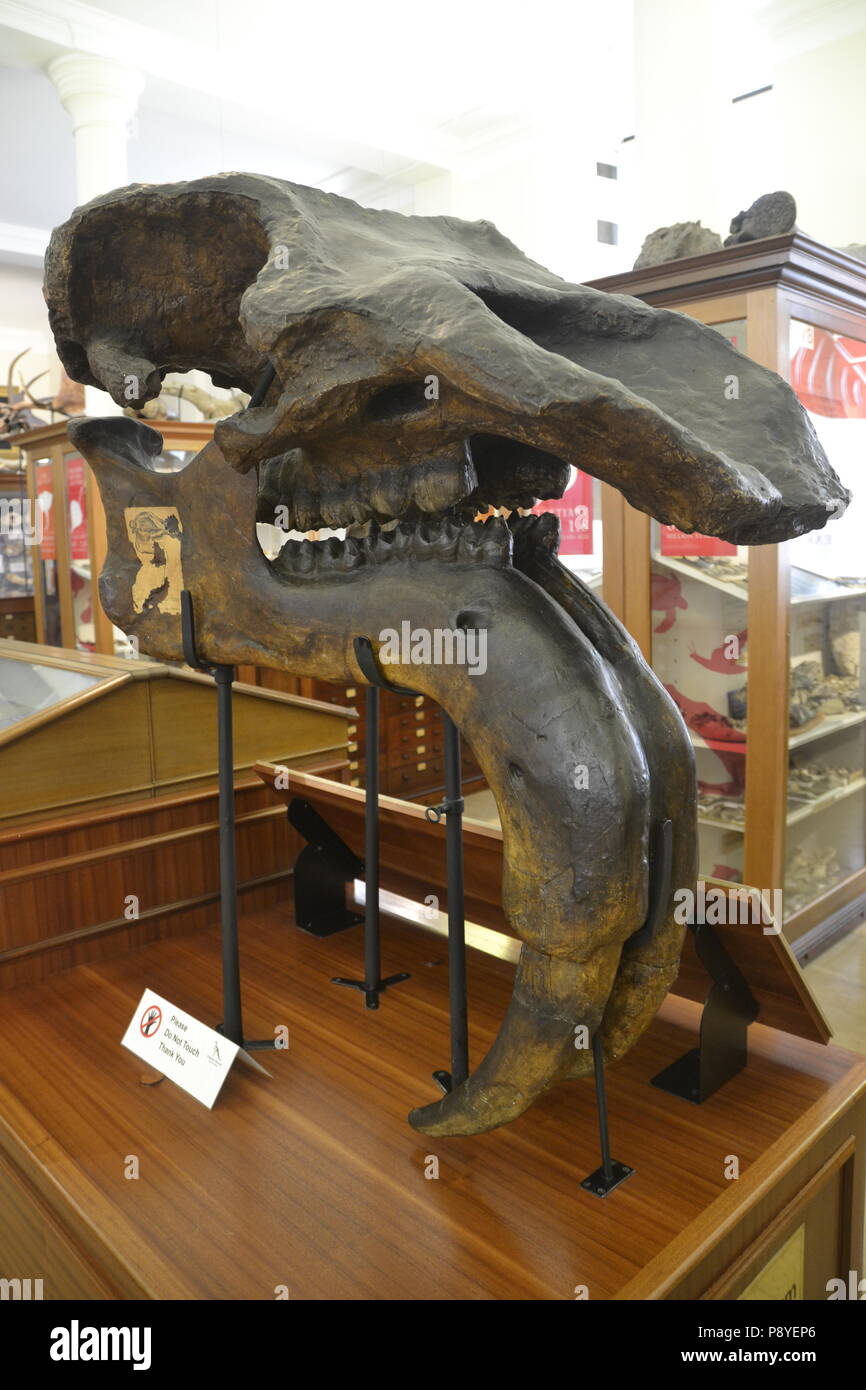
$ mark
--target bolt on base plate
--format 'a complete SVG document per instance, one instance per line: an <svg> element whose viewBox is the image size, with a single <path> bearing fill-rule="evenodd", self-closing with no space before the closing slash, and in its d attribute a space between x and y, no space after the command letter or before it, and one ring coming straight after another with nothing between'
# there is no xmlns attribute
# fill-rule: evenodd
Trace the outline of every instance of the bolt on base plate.
<svg viewBox="0 0 866 1390"><path fill-rule="evenodd" d="M581 1187L596 1196L603 1198L634 1174L635 1170L628 1165L616 1160L611 1160L610 1167L610 1176L606 1175L603 1166L596 1170L581 1182Z"/></svg>

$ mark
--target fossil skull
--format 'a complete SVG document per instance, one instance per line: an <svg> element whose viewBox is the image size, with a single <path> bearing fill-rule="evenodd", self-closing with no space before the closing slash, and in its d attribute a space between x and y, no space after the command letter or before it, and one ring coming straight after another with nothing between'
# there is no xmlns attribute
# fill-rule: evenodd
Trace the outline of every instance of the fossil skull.
<svg viewBox="0 0 866 1390"><path fill-rule="evenodd" d="M162 437L127 417L75 422L70 434L97 474L107 514L110 549L99 587L106 612L149 653L169 660L182 655L177 596L181 584L193 593L200 651L212 662L263 664L331 680L363 681L352 639L401 628L486 631L488 667L482 676L453 665L380 660L387 678L427 693L452 715L474 750L498 803L504 837L503 907L523 944L507 1018L484 1060L460 1088L409 1116L416 1128L436 1134L473 1134L514 1119L555 1082L591 1070L591 1052L575 1047L576 1032L601 1033L608 1058L621 1056L647 1026L676 975L683 928L673 920L673 892L697 874L694 758L680 715L617 620L557 559L557 527L550 517L475 518L486 504L514 509L562 494L571 463L618 487L633 505L662 520L743 543L773 542L820 527L848 501L793 393L779 378L739 354L723 337L684 316L564 282L526 258L489 223L395 215L274 179L229 173L187 184L122 189L81 208L51 237L45 291L58 350L71 377L106 388L121 406L143 406L169 371L207 370L217 384L253 394L267 367L274 369L264 398L216 426L215 439L178 475L153 470ZM671 895L647 925L651 850L665 820L673 824ZM276 517L286 529L348 528L346 539L288 541L270 562L256 541L255 523Z"/></svg>

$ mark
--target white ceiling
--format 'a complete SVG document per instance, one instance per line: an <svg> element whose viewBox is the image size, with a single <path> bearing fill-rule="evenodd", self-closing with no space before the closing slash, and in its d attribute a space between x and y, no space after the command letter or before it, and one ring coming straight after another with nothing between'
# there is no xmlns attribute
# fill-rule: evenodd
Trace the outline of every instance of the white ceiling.
<svg viewBox="0 0 866 1390"><path fill-rule="evenodd" d="M221 170L244 169L347 191L385 181L405 183L460 167L511 134L519 123L590 110L602 125L613 105L627 125L631 91L628 59L631 1L535 0L530 14L524 6L440 0L433 6L407 4L405 0L309 5L266 0L138 0L0 0L0 126L7 134L0 204L0 258L19 261L22 238L9 229L28 228L36 255L40 235L66 218L74 205L74 150L70 123L43 68L55 54L77 48L142 68L147 79L128 147L130 181L158 182L197 177Z"/></svg>

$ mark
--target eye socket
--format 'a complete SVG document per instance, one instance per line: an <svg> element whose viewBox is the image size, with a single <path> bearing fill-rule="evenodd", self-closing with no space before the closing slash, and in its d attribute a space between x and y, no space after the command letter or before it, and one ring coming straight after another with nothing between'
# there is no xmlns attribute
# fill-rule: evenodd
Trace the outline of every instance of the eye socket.
<svg viewBox="0 0 866 1390"><path fill-rule="evenodd" d="M431 402L425 394L426 387L423 379L393 384L373 394L367 404L366 413L368 419L379 422L389 422L420 414L429 408Z"/></svg>

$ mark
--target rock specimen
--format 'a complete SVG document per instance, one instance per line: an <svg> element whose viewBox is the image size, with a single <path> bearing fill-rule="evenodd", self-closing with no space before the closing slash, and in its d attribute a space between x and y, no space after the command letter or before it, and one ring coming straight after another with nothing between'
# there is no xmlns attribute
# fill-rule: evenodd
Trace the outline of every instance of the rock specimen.
<svg viewBox="0 0 866 1390"><path fill-rule="evenodd" d="M788 780L788 797L794 801L813 801L820 797L839 790L850 783L858 774L853 768L842 766L834 766L816 762L806 762L790 766Z"/></svg>
<svg viewBox="0 0 866 1390"><path fill-rule="evenodd" d="M859 677L862 639L860 628L861 602L860 598L846 599L834 601L830 606L829 619L829 633L831 653L836 672L844 676Z"/></svg>
<svg viewBox="0 0 866 1390"><path fill-rule="evenodd" d="M639 269L686 257L698 255L720 249L722 245L721 237L717 233L705 228L698 221L679 223L656 229L645 238L638 256L634 264L634 269Z"/></svg>
<svg viewBox="0 0 866 1390"><path fill-rule="evenodd" d="M183 646L173 597L180 585L193 595L199 650L209 662L262 664L332 680L363 682L352 640L364 634L381 650L384 630L481 631L487 636L487 671L477 676L461 666L379 658L388 677L438 700L464 732L496 798L504 835L503 907L523 945L508 1013L488 1054L463 1085L409 1117L417 1128L433 1134L473 1134L514 1119L555 1082L592 1071L591 1050L578 1045L600 1031L607 1057L620 1057L647 1026L676 975L683 929L674 918L674 893L696 874L696 792L692 749L680 715L619 623L557 559L558 527L550 515L473 520L488 503L514 508L563 493L573 463L618 487L634 505L668 522L750 544L785 539L826 523L848 500L796 398L780 378L741 355L720 335L685 316L564 282L526 258L489 223L403 216L269 178L227 174L187 184L124 189L81 208L51 237L45 291L59 353L70 373L134 407L157 395L165 372L203 368L217 384L252 393L254 404L217 424L214 439L181 473L154 472L162 437L142 422L125 417L77 422L69 432L98 477L108 522L108 557L99 585L106 612L150 654L178 660ZM352 528L345 540L289 541L270 563L255 541L256 517L293 529ZM672 883L648 918L659 828L673 825ZM739 377L738 401L725 394L729 374Z"/></svg>
<svg viewBox="0 0 866 1390"><path fill-rule="evenodd" d="M794 913L830 889L846 875L837 851L831 847L811 849L801 845L789 856L785 872L785 909L788 914Z"/></svg>
<svg viewBox="0 0 866 1390"><path fill-rule="evenodd" d="M795 230L796 216L796 203L791 194L785 191L779 191L760 196L748 209L739 212L731 221L730 234L725 241L725 247L757 240L762 238L788 234Z"/></svg>
<svg viewBox="0 0 866 1390"><path fill-rule="evenodd" d="M859 710L863 707L858 678L853 675L825 674L819 662L809 660L792 665L789 686L789 727L793 730L800 729L820 718ZM726 694L731 720L744 721L747 713L747 685Z"/></svg>

